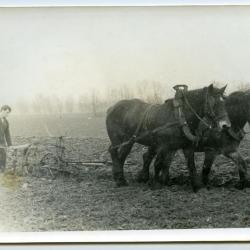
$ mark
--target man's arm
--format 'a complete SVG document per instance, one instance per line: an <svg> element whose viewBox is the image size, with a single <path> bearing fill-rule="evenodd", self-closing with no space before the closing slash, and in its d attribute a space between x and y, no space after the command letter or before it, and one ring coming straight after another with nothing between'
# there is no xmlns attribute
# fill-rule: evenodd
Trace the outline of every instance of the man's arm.
<svg viewBox="0 0 250 250"><path fill-rule="evenodd" d="M5 138L8 146L12 146L11 135L10 137L9 123L5 132Z"/></svg>

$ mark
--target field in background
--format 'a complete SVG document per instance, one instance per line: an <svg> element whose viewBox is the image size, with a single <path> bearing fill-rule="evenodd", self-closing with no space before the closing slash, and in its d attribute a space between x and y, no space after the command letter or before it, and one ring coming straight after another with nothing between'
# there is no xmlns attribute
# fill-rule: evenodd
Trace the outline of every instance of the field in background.
<svg viewBox="0 0 250 250"><path fill-rule="evenodd" d="M77 113L75 114L69 114L39 115L10 115L9 119L12 136L21 136L26 137L37 136L41 137L48 136L58 136L81 137L96 137L98 138L103 137L107 137L106 129L105 124L105 114L96 117L86 114Z"/></svg>
<svg viewBox="0 0 250 250"><path fill-rule="evenodd" d="M107 138L107 134L106 130L105 119L106 114L103 113L95 117L90 114L74 113L76 114L69 114L37 115L14 115L14 114L9 117L10 127L12 136L30 137L34 136L43 137L67 136L68 137L88 137L103 138ZM249 126L246 124L245 131L249 132L250 130Z"/></svg>

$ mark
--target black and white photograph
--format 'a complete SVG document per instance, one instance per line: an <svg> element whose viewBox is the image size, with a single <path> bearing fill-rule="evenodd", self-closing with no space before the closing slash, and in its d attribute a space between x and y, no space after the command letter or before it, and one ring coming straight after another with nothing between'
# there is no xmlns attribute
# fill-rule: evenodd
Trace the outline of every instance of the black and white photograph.
<svg viewBox="0 0 250 250"><path fill-rule="evenodd" d="M0 129L0 232L68 232L146 230L198 229L217 229L250 228L250 220L250 118L250 6L226 6L108 6L0 7L0 14Z"/></svg>

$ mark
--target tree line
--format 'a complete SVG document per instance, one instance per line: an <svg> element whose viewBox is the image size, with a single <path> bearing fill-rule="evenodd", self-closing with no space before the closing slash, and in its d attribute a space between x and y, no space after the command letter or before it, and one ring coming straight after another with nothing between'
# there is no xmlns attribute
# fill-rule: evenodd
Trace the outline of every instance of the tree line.
<svg viewBox="0 0 250 250"><path fill-rule="evenodd" d="M13 107L13 111L17 113L34 114L52 114L75 113L86 113L95 116L104 114L109 107L118 101L124 99L138 98L150 103L163 103L168 98L173 97L175 91L170 91L168 87L160 82L140 81L135 86L121 85L117 87L108 87L104 90L93 89L86 93L79 93L78 97L69 96L64 98L54 95L37 94L32 100L18 100ZM250 83L240 82L237 86L236 90L246 90L250 88ZM212 81L216 85L222 86L223 84L218 82Z"/></svg>
<svg viewBox="0 0 250 250"><path fill-rule="evenodd" d="M60 97L54 94L52 95L38 94L34 96L32 100L19 100L14 104L13 109L16 113L35 114L52 114L75 113L87 113L93 116L97 116L102 114L106 112L107 108L109 107L119 100L124 99L139 98L147 102L152 103L162 103L166 99L170 97L172 93L168 93L166 88L161 82L155 82L143 81L133 86L123 85L116 87L108 87L104 90L100 91L100 90L94 88L86 93L81 93L77 96Z"/></svg>

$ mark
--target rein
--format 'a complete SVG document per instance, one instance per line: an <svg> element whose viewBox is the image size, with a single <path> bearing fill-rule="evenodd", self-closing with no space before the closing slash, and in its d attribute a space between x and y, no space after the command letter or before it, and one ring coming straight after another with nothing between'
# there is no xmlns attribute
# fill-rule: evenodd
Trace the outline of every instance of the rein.
<svg viewBox="0 0 250 250"><path fill-rule="evenodd" d="M205 119L200 116L191 105L188 100L185 94L187 90L187 86L185 85L177 85L173 87L176 91L176 96L174 100L174 105L176 112L179 121L170 124L166 124L157 128L150 132L153 134L157 133L162 130L166 129L172 126L175 126L179 124L181 126L184 133L188 139L192 141L197 142L198 137L193 135L190 130L185 118L184 114L183 114L181 97L183 98L184 102L191 112L196 116L198 120L204 124L207 128L211 129L212 127L209 123L205 121ZM141 128L144 126L146 127L147 120L151 110L154 105L149 105L144 112L138 124L134 133L130 139L126 142L125 141L126 146L130 146L134 143L139 139L147 135L143 135L139 136ZM204 91L206 91L206 98L205 96L206 104L205 102L204 112L207 113L207 105L209 105L210 111L210 115L214 117L214 113L209 102L207 97L208 93L207 92L207 88L204 88Z"/></svg>
<svg viewBox="0 0 250 250"><path fill-rule="evenodd" d="M192 141L197 143L202 135L201 132L202 130L203 132L206 127L208 130L212 129L212 123L216 123L216 121L220 118L215 116L215 114L208 96L208 89L206 86L203 90L204 99L205 101L203 109L204 117L202 118L192 106L189 101L186 94L187 92L187 88L189 88L185 85L177 85L173 87L176 91L176 93L174 101L174 105L176 117L178 119L184 133L187 138ZM194 136L191 131L185 118L185 116L183 112L183 107L184 105L188 108L195 117L200 121L200 126L196 129L195 133L196 135ZM203 124L203 129L202 127Z"/></svg>
<svg viewBox="0 0 250 250"><path fill-rule="evenodd" d="M193 108L189 102L185 94L183 93L184 100L186 104L190 110L197 118L199 120L206 126L209 128L211 128L211 125L207 123L204 119L199 116L198 114Z"/></svg>

